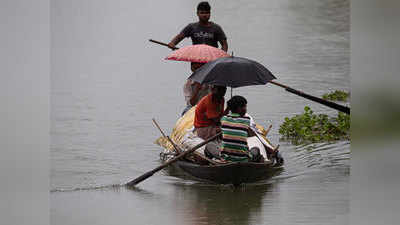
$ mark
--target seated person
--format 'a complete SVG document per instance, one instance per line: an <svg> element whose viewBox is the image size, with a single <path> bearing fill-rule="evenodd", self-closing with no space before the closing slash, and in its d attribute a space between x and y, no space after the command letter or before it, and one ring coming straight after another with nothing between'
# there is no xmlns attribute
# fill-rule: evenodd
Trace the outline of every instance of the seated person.
<svg viewBox="0 0 400 225"><path fill-rule="evenodd" d="M240 96L234 96L227 102L228 106L227 109L231 110L231 113L222 117L221 122L222 138L222 142L218 153L218 147L216 147L215 143L211 143L207 144L205 152L206 156L213 157L230 161L242 161L263 162L264 160L263 156L260 153L260 149L256 147L249 150L247 143L247 138L250 136L255 136L254 132L250 128L250 117L246 116L245 115L247 111L247 101L244 97Z"/></svg>
<svg viewBox="0 0 400 225"><path fill-rule="evenodd" d="M190 79L187 79L186 83L184 84L183 91L185 99L186 105L186 106L181 115L182 116L191 108L199 102L202 98L208 94L209 94L210 90L209 85L203 84L203 85ZM201 67L205 63L200 63L192 62L191 64L191 68L192 72L194 72Z"/></svg>
<svg viewBox="0 0 400 225"><path fill-rule="evenodd" d="M217 134L220 130L220 118L228 112L224 110L224 98L226 91L226 87L222 86L212 86L211 93L202 98L197 105L195 113L194 122L194 133L199 137L205 140Z"/></svg>

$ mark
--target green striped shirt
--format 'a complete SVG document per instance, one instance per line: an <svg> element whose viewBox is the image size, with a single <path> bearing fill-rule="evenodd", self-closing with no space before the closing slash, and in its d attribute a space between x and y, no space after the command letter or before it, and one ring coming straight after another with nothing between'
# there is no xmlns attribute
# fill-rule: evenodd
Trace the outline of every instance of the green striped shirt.
<svg viewBox="0 0 400 225"><path fill-rule="evenodd" d="M235 161L247 161L249 157L249 151L248 147L247 142L248 133L247 133L250 126L250 118L245 116L241 117L240 115L235 113L230 114L222 117L221 121L222 139L221 153L222 157L226 160Z"/></svg>

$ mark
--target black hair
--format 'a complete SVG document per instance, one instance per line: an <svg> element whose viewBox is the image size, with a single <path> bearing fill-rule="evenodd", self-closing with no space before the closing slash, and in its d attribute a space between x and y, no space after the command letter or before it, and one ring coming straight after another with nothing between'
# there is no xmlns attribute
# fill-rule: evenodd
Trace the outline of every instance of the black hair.
<svg viewBox="0 0 400 225"><path fill-rule="evenodd" d="M193 66L195 64L200 64L204 65L206 63L195 62L191 62L191 66Z"/></svg>
<svg viewBox="0 0 400 225"><path fill-rule="evenodd" d="M197 11L210 11L211 9L211 7L207 1L202 1L204 2L200 2L197 7Z"/></svg>
<svg viewBox="0 0 400 225"><path fill-rule="evenodd" d="M241 107L245 106L247 104L247 100L243 97L238 95L236 96L234 96L229 100L227 102L228 107L231 111L235 113Z"/></svg>
<svg viewBox="0 0 400 225"><path fill-rule="evenodd" d="M227 87L226 86L214 85L213 87L218 91L226 91L227 89Z"/></svg>

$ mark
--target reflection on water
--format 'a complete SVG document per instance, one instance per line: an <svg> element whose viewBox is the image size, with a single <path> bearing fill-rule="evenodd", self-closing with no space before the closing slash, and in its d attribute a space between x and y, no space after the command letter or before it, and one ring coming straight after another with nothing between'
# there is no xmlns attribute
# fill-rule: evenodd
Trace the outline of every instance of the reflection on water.
<svg viewBox="0 0 400 225"><path fill-rule="evenodd" d="M179 215L186 224L256 224L257 221L254 221L256 215L259 215L262 211L262 207L265 197L272 192L271 191L273 184L268 185L248 186L243 186L240 188L233 188L230 186L210 186L192 185L188 187L177 187L175 195L183 197L184 201L177 200L178 209Z"/></svg>

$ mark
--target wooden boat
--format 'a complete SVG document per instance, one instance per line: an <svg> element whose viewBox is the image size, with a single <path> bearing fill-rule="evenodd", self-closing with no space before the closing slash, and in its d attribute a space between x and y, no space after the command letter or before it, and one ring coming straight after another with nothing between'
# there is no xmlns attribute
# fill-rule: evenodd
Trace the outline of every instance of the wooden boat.
<svg viewBox="0 0 400 225"><path fill-rule="evenodd" d="M216 160L210 160L204 156L204 148L197 150L189 157L187 157L174 163L174 166L182 170L194 178L209 181L220 184L228 184L239 185L243 183L251 183L266 179L283 170L282 165L278 165L274 160L270 159L263 146L266 146L270 148L277 148L272 145L265 136L267 132L263 127L257 125L257 129L260 133L258 139L263 139L263 142L259 141L258 145L253 141L258 138L249 139L247 144L257 145L260 149L262 154L266 160L262 163L248 162L223 162ZM195 143L188 144L187 140L193 126L195 106L177 121L170 138L180 149L188 149L197 143ZM162 161L166 161L173 157L176 154L173 146L167 137L160 137L156 142L165 149L160 155Z"/></svg>
<svg viewBox="0 0 400 225"><path fill-rule="evenodd" d="M220 184L232 184L236 186L245 183L251 183L266 179L271 177L281 171L283 167L274 167L273 163L270 161L263 163L241 162L233 162L224 164L212 165L202 165L187 161L177 161L176 164L184 171L196 178L209 181Z"/></svg>

